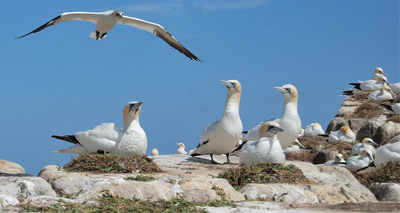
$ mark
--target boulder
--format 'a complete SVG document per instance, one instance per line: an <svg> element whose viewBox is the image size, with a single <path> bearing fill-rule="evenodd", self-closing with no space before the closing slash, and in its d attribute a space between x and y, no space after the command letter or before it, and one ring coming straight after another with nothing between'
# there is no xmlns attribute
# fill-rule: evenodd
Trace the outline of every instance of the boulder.
<svg viewBox="0 0 400 213"><path fill-rule="evenodd" d="M16 163L4 160L0 160L0 173L7 174L25 174L23 167Z"/></svg>
<svg viewBox="0 0 400 213"><path fill-rule="evenodd" d="M376 197L378 201L394 201L399 202L400 200L400 185L396 183L375 183L371 184L368 184L367 186Z"/></svg>

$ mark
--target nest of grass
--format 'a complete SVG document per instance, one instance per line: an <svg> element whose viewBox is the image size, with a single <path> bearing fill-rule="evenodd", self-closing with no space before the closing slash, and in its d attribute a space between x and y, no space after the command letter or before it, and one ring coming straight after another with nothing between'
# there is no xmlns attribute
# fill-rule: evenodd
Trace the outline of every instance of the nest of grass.
<svg viewBox="0 0 400 213"><path fill-rule="evenodd" d="M379 102L369 101L365 103L364 103L354 110L354 112L352 116L354 118L364 118L371 119L378 116L383 114L385 110L385 109L380 106L383 104L390 104L390 101L383 101Z"/></svg>
<svg viewBox="0 0 400 213"><path fill-rule="evenodd" d="M398 162L391 161L380 167L368 173L359 174L355 173L353 173L353 174L360 183L366 185L364 184L379 183L400 183L400 163Z"/></svg>
<svg viewBox="0 0 400 213"><path fill-rule="evenodd" d="M318 151L316 151L316 148L319 147L318 150L330 152L328 151L336 151L339 153L343 154L344 158L346 159L351 156L351 151L352 147L354 144L353 143L341 142L333 142L331 143L327 142L327 137L321 136L317 136L315 137L300 137L297 139L301 142L300 143L304 145L306 149L305 150L303 149L301 153L286 153L286 160L299 161L314 163L313 162L314 159L318 153Z"/></svg>
<svg viewBox="0 0 400 213"><path fill-rule="evenodd" d="M391 121L396 123L400 123L400 115L396 114L390 114L392 115L388 116L387 122Z"/></svg>
<svg viewBox="0 0 400 213"><path fill-rule="evenodd" d="M141 172L146 173L159 172L163 171L152 161L154 160L145 156L137 156L139 155L131 156L123 156L108 154L103 155L101 154L83 154L72 160L62 168L67 171L72 172L88 172L111 173L128 173Z"/></svg>
<svg viewBox="0 0 400 213"><path fill-rule="evenodd" d="M245 186L246 184L251 183L288 183L292 184L307 183L311 183L304 175L300 169L293 165L286 166L281 164L275 163L254 163L252 164L229 169L222 173L218 175L219 178L223 178L227 180L234 188L238 190Z"/></svg>
<svg viewBox="0 0 400 213"><path fill-rule="evenodd" d="M368 100L368 95L372 92L359 92L355 94L350 97L356 101L364 102L364 101Z"/></svg>

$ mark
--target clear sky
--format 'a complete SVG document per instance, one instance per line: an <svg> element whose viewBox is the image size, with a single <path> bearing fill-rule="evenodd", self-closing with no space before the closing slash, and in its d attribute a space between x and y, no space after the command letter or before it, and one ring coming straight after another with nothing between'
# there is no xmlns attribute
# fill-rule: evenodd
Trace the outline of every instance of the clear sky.
<svg viewBox="0 0 400 213"><path fill-rule="evenodd" d="M242 85L242 95L240 113L245 131L261 121L281 116L283 108L283 96L272 88L290 83L296 86L299 92L299 112L303 127L313 122L319 122L325 129L345 98L339 95L350 87L347 83L369 79L375 67L382 66L390 82L398 82L400 78L399 59L399 0L223 0L107 1L1 0L0 5L2 11L0 41L0 123L1 141L0 158L21 164L28 173L35 175L46 165L54 164L63 165L76 155L55 153L51 151L70 147L69 143L53 139L51 135L66 135L90 129L103 122L113 122L122 126L122 109L128 101L143 101L140 122L148 137L148 155L154 147L162 154L175 153L178 142L184 142L188 150L195 148L199 142L200 133L204 126L220 118L223 112L227 88L219 80L238 79ZM103 40L95 41L87 36L96 28L93 23L77 21L59 24L19 40L15 38L31 31L63 12L76 11L98 12L107 10L121 10L127 15L159 23L193 53L205 62L201 63L190 60L152 34L125 25L116 25Z"/></svg>

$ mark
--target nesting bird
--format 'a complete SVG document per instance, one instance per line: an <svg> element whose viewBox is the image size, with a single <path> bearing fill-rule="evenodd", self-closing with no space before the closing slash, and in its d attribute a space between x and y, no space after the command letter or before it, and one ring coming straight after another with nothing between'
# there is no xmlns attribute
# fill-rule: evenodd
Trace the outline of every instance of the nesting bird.
<svg viewBox="0 0 400 213"><path fill-rule="evenodd" d="M395 161L400 163L400 142L397 142L393 143L389 143L382 146L376 149L375 158L375 165L379 165L384 164L390 161Z"/></svg>
<svg viewBox="0 0 400 213"><path fill-rule="evenodd" d="M159 153L157 149L155 148L153 148L151 153L153 157L154 156L159 156Z"/></svg>
<svg viewBox="0 0 400 213"><path fill-rule="evenodd" d="M67 141L76 145L66 149L55 151L61 153L74 153L78 154L93 153L104 153L104 152L126 156L131 155L144 155L147 147L147 137L139 122L142 102L131 101L123 108L123 116L124 128L121 128L113 123L104 123L91 130L76 133L75 135L58 136L54 135L51 137L58 139Z"/></svg>
<svg viewBox="0 0 400 213"><path fill-rule="evenodd" d="M400 82L396 82L398 83L390 83L389 86L393 92L399 96L400 94Z"/></svg>
<svg viewBox="0 0 400 213"><path fill-rule="evenodd" d="M348 91L344 91L342 95L351 95L355 93L357 93L357 91L377 91L381 89L383 85L387 85L389 84L387 81L386 76L382 75L375 80L359 81L359 83L349 83L355 87Z"/></svg>
<svg viewBox="0 0 400 213"><path fill-rule="evenodd" d="M328 138L328 142L335 142L339 141L346 142L352 142L354 141L356 137L354 133L352 131L349 126L342 126L339 130L335 131L331 131L329 134Z"/></svg>
<svg viewBox="0 0 400 213"><path fill-rule="evenodd" d="M377 79L381 76L385 76L386 77L385 73L384 73L382 68L380 67L376 67L374 71L374 73L370 79L371 80L379 80Z"/></svg>
<svg viewBox="0 0 400 213"><path fill-rule="evenodd" d="M277 135L279 141L283 149L284 149L292 144L298 136L301 130L301 121L297 110L298 106L298 92L295 86L291 85L292 84L288 84L281 87L274 87L275 90L280 92L284 97L284 108L283 112L282 117L272 120L278 123L280 127L285 131L283 132L279 132ZM260 128L264 122L261 122L260 124L252 128L243 138L243 142L248 141L256 141L260 138L259 134Z"/></svg>
<svg viewBox="0 0 400 213"><path fill-rule="evenodd" d="M276 134L285 131L281 128L280 128L278 123L274 121L268 121L263 123L259 129L259 134L260 139L256 141L247 141L243 146L240 153L239 158L240 156L239 163L240 165L245 164L250 164L256 162L268 162L283 163L285 160L285 156L283 152L282 148Z"/></svg>
<svg viewBox="0 0 400 213"><path fill-rule="evenodd" d="M353 156L347 159L346 164L346 168L351 171L356 171L363 168L367 168L370 164L370 163L374 162L374 159L371 150L370 150L367 148L363 150L360 155L356 156Z"/></svg>
<svg viewBox="0 0 400 213"><path fill-rule="evenodd" d="M329 166L335 166L346 167L346 161L344 159L343 155L339 153L335 156L335 160L330 160L325 162L324 165Z"/></svg>
<svg viewBox="0 0 400 213"><path fill-rule="evenodd" d="M17 38L17 39L22 38L31 34L39 32L44 29L50 26L64 22L74 21L78 20L83 21L87 21L96 24L96 30L90 34L90 37L96 40L99 40L106 37L107 33L118 23L127 25L143 30L147 31L157 36L162 39L172 47L182 53L191 60L202 61L188 50L177 40L159 24L150 22L136 18L125 16L122 11L106 11L104 12L67 12L63 13L44 24L31 32Z"/></svg>
<svg viewBox="0 0 400 213"><path fill-rule="evenodd" d="M375 150L374 146L378 146L378 144L374 142L371 138L364 138L361 143L356 143L358 144L353 145L351 153L353 155L360 155L360 154L365 148L369 148L367 149L371 150L372 155L375 155Z"/></svg>
<svg viewBox="0 0 400 213"><path fill-rule="evenodd" d="M213 154L226 154L227 158L227 163L230 163L229 157L229 153L233 150L238 143L242 132L242 124L239 113L239 109L241 94L241 86L238 80L231 80L227 81L223 80L221 81L227 88L227 93L224 113L221 119L212 123L208 125L202 130L199 144L191 156L210 154L211 162L215 164L216 163L213 158Z"/></svg>
<svg viewBox="0 0 400 213"><path fill-rule="evenodd" d="M325 131L324 131L319 123L311 123L310 125L306 126L306 128L304 130L304 136L307 137L313 137L317 136L321 134L325 134Z"/></svg>
<svg viewBox="0 0 400 213"><path fill-rule="evenodd" d="M185 145L183 143L179 143L177 144L178 148L176 152L176 154L188 154L185 150Z"/></svg>
<svg viewBox="0 0 400 213"><path fill-rule="evenodd" d="M395 96L396 96L389 87L390 86L384 85L380 88L380 90L372 92L372 93L368 95L368 100L371 101L376 101L376 102L388 100L392 100L394 95Z"/></svg>
<svg viewBox="0 0 400 213"><path fill-rule="evenodd" d="M299 139L296 139L294 143L296 143L289 146L284 149L284 153L299 153L301 152L301 148L304 149L306 148L297 140Z"/></svg>

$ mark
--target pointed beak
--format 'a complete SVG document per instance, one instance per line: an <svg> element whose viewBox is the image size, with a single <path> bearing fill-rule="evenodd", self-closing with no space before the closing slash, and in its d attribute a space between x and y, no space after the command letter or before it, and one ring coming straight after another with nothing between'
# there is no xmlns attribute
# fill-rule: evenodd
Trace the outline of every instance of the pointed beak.
<svg viewBox="0 0 400 213"><path fill-rule="evenodd" d="M300 148L305 149L306 149L300 142L296 140L295 142Z"/></svg>
<svg viewBox="0 0 400 213"><path fill-rule="evenodd" d="M129 109L129 113L131 111L136 111L135 114L137 111L143 103L144 102L138 102L140 103L132 104L131 105Z"/></svg>
<svg viewBox="0 0 400 213"><path fill-rule="evenodd" d="M225 85L227 87L229 88L227 89L232 88L233 88L233 85L229 82L225 80L221 80L221 83Z"/></svg>
<svg viewBox="0 0 400 213"><path fill-rule="evenodd" d="M368 144L369 144L376 147L379 146L378 144L373 141L370 141L369 139Z"/></svg>
<svg viewBox="0 0 400 213"><path fill-rule="evenodd" d="M281 128L276 126L269 126L268 131L274 133L275 134L279 132L283 132L285 131Z"/></svg>
<svg viewBox="0 0 400 213"><path fill-rule="evenodd" d="M374 162L374 160L373 156L371 156L368 152L367 157L371 160L369 161Z"/></svg>
<svg viewBox="0 0 400 213"><path fill-rule="evenodd" d="M288 92L288 91L282 87L274 87L275 90L283 94L289 93Z"/></svg>

